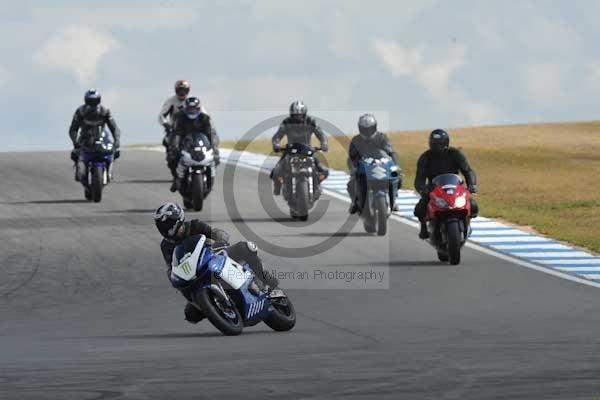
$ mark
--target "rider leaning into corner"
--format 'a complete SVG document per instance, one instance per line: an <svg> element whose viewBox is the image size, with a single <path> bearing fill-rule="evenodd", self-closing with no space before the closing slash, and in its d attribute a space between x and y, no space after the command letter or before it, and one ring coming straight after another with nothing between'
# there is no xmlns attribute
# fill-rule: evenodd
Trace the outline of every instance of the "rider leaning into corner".
<svg viewBox="0 0 600 400"><path fill-rule="evenodd" d="M356 173L359 160L362 158L372 154L377 154L386 153L400 169L400 165L398 155L394 150L386 134L377 130L377 122L374 116L370 114L364 114L359 119L358 124L359 134L353 137L349 146L349 150L347 163L350 170L350 179L347 185L347 190L352 201L349 211L350 215L360 211L361 207L356 190ZM398 183L398 189L402 186L401 174L399 174ZM364 193L364 188L362 188L360 193ZM396 204L393 209L396 210Z"/></svg>
<svg viewBox="0 0 600 400"><path fill-rule="evenodd" d="M429 237L426 220L426 216L429 199L429 194L431 190L431 182L436 176L449 173L454 174L462 173L464 177L469 191L473 194L477 193L476 179L476 175L470 166L464 153L459 149L449 146L450 142L449 134L445 130L437 129L431 132L429 136L429 149L422 154L418 160L414 186L416 190L422 197L415 206L414 215L420 220L421 226L418 238L425 239ZM471 198L471 218L477 217L478 213L478 206L473 195Z"/></svg>
<svg viewBox="0 0 600 400"><path fill-rule="evenodd" d="M77 108L74 114L69 130L69 135L73 145L73 149L71 153L71 158L76 164L76 169L75 180L80 181L80 174L84 170L79 164L79 160L80 150L82 146L90 145L97 139L96 135L103 130L107 125L113 137L114 159L120 158L120 131L109 109L101 105L101 95L96 89L89 89L84 96L84 104Z"/></svg>
<svg viewBox="0 0 600 400"><path fill-rule="evenodd" d="M183 108L174 115L173 132L170 136L169 147L170 156L175 164L175 174L173 178L173 183L170 190L174 192L178 190L181 182L181 177L177 173L177 167L180 157L181 145L186 135L193 133L202 133L206 135L210 141L213 151L215 161L215 165L219 165L219 138L212 122L211 118L204 110L199 99L195 97L188 97L184 102Z"/></svg>
<svg viewBox="0 0 600 400"><path fill-rule="evenodd" d="M212 227L208 224L196 219L185 223L185 214L182 208L175 203L167 203L162 205L155 211L154 218L156 226L163 237L161 244L161 250L167 266L167 277L171 274L173 254L176 247L190 237L196 235L204 235L212 241L211 247L216 250L224 249L229 257L242 264L247 263L255 274L265 285L264 290L270 295L282 296L281 290L275 289L278 284L277 279L263 269L262 262L258 255L257 246L252 242L239 242L233 245L229 245L229 234L223 230ZM204 314L191 303L190 293L182 292L188 300L184 310L185 319L191 323L196 323L204 318Z"/></svg>
<svg viewBox="0 0 600 400"><path fill-rule="evenodd" d="M313 132L320 143L321 151L328 152L328 141L326 135L313 118L307 115L307 108L302 101L294 101L290 106L290 116L284 119L272 139L272 146L274 151L277 152L281 150L280 141L287 136L287 141L290 145L296 143L310 145ZM271 177L274 182L274 195L280 195L281 191L281 181L278 179L282 177L285 153L280 159L271 172ZM326 175L328 174L328 170L322 166L319 160L315 157L315 165L319 172Z"/></svg>

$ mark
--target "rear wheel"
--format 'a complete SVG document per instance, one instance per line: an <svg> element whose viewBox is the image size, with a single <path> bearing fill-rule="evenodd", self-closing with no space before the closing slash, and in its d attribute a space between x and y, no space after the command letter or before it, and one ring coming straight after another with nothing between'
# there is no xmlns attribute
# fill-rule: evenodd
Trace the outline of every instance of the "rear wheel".
<svg viewBox="0 0 600 400"><path fill-rule="evenodd" d="M201 211L203 207L204 197L204 186L203 175L194 173L192 177L192 197L193 209L196 211Z"/></svg>
<svg viewBox="0 0 600 400"><path fill-rule="evenodd" d="M91 184L90 189L91 199L95 202L100 202L102 198L103 180L103 169L96 167L92 167L91 180Z"/></svg>
<svg viewBox="0 0 600 400"><path fill-rule="evenodd" d="M301 221L306 221L308 217L309 201L309 186L308 181L304 178L300 178L296 184L296 194L295 192L296 200L296 213Z"/></svg>
<svg viewBox="0 0 600 400"><path fill-rule="evenodd" d="M273 309L269 315L264 321L270 328L276 331L289 331L295 326L296 320L296 314L292 303L288 297L284 297L280 298L275 298L270 300Z"/></svg>
<svg viewBox="0 0 600 400"><path fill-rule="evenodd" d="M196 303L204 313L209 321L220 331L225 335L231 336L241 334L243 329L243 322L241 316L234 303L229 299L223 297L223 294L212 288L208 287L202 289L196 293L195 298Z"/></svg>
<svg viewBox="0 0 600 400"><path fill-rule="evenodd" d="M380 196L375 199L375 210L377 226L377 236L384 236L387 231L387 214L388 206L385 197Z"/></svg>
<svg viewBox="0 0 600 400"><path fill-rule="evenodd" d="M451 265L457 265L460 263L461 241L461 234L459 225L459 221L451 221L446 224L447 243L448 257Z"/></svg>

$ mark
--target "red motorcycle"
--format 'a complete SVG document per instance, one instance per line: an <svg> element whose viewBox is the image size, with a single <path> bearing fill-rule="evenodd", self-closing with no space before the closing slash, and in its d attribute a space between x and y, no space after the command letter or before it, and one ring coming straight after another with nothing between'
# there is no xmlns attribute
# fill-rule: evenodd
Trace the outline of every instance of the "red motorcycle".
<svg viewBox="0 0 600 400"><path fill-rule="evenodd" d="M470 234L471 204L471 195L460 176L453 174L442 174L432 180L433 189L430 193L426 219L430 237L429 242L437 251L439 261L448 262L452 265L458 265L460 261L460 255L461 249Z"/></svg>

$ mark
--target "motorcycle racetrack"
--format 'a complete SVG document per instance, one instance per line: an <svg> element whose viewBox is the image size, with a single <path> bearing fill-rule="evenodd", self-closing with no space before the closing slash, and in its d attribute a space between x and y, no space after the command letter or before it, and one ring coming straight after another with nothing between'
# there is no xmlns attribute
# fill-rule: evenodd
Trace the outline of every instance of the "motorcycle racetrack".
<svg viewBox="0 0 600 400"><path fill-rule="evenodd" d="M345 281L329 282L334 288L322 289L314 274L288 291L298 314L297 326L288 333L276 333L263 324L247 328L241 336L227 338L205 320L194 326L183 320L184 299L169 283L159 248L160 238L152 219L153 210L166 201L182 202L180 196L169 193L170 177L161 152L125 150L116 167L116 180L106 187L101 204L85 202L81 185L74 181L68 154L62 152L0 153L0 271L0 398L41 399L112 399L285 398L528 399L591 399L600 397L600 293L600 289L535 271L469 247L463 249L461 265L452 267L438 262L435 250L418 238L415 228L390 219L387 237L367 236L356 216L348 220L348 203L324 194L327 210L322 217L302 222L289 222L283 200L276 200L281 210L275 219L266 212L259 196L259 171L237 167L233 192L241 217L227 213L222 166L218 173L218 180L201 213L188 212L188 219L200 218L231 233L232 241L245 240L239 230L250 229L268 242L289 250L316 245L332 237L336 243L321 253L300 257L260 252L266 268L333 272L347 268L383 271L388 287L344 289Z"/></svg>

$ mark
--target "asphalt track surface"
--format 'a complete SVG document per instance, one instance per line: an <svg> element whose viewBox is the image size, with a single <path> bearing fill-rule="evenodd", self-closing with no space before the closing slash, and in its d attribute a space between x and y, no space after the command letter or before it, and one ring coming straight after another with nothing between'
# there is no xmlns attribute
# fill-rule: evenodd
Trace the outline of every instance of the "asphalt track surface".
<svg viewBox="0 0 600 400"><path fill-rule="evenodd" d="M454 267L439 264L432 249L417 239L415 229L393 221L386 238L365 236L358 223L341 242L323 254L302 259L262 254L266 264L325 268L389 266L389 290L290 290L298 315L297 327L289 333L275 333L263 324L248 329L239 337L224 337L206 321L194 326L183 321L184 299L168 284L151 213L161 202L179 199L168 192L168 175L161 153L127 150L118 165L118 180L106 188L102 204L85 203L81 187L73 181L67 153L0 153L0 359L0 399L113 399L266 398L544 399L600 399L600 290L533 271L469 248L464 250L462 266ZM239 169L236 176L236 198L249 227L282 246L305 246L325 239L346 220L347 203L331 198L327 214L317 222L300 223L291 228L269 218L257 198L257 172ZM223 205L222 182L218 183L204 212L197 214L242 240Z"/></svg>

